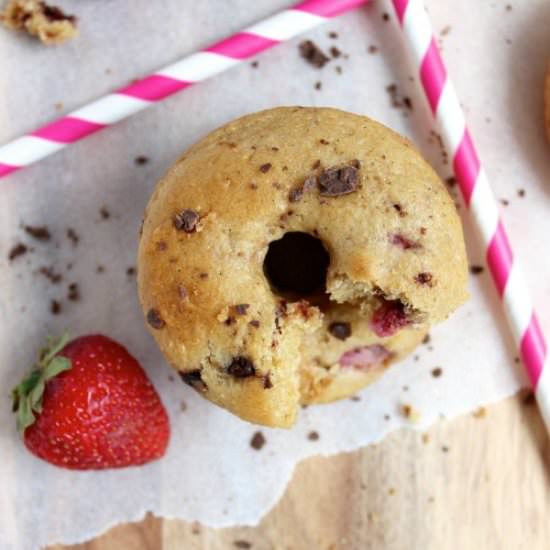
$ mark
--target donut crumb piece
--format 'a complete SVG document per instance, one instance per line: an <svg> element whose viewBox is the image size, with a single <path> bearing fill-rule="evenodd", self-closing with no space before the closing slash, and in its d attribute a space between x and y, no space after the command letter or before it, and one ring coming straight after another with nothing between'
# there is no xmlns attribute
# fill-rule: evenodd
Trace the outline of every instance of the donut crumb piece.
<svg viewBox="0 0 550 550"><path fill-rule="evenodd" d="M262 434L263 433L258 431L253 434L253 436L250 441L250 445L254 450L258 450L262 449L266 442L265 436Z"/></svg>
<svg viewBox="0 0 550 550"><path fill-rule="evenodd" d="M236 378L245 378L255 376L256 372L255 367L253 363L249 358L242 356L236 356L226 368L226 372L232 376Z"/></svg>
<svg viewBox="0 0 550 550"><path fill-rule="evenodd" d="M178 373L181 378L183 382L190 386L198 392L204 393L209 389L205 383L202 379L201 371L197 369L196 370L185 372L180 372Z"/></svg>
<svg viewBox="0 0 550 550"><path fill-rule="evenodd" d="M322 68L330 59L313 41L309 40L305 40L299 44L299 50L300 54L308 63L317 68Z"/></svg>

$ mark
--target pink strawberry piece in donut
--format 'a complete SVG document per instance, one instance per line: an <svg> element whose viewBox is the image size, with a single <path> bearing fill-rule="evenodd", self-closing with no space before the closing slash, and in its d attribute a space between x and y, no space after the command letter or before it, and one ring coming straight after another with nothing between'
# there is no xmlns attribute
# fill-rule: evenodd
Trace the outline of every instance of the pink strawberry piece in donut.
<svg viewBox="0 0 550 550"><path fill-rule="evenodd" d="M384 346L377 344L373 345L358 347L346 352L340 357L339 364L343 367L350 367L365 370L378 366L384 362L391 354Z"/></svg>
<svg viewBox="0 0 550 550"><path fill-rule="evenodd" d="M407 316L404 304L398 300L384 300L382 304L374 313L370 323L371 328L378 337L387 337L391 336L407 325L411 324L411 320Z"/></svg>

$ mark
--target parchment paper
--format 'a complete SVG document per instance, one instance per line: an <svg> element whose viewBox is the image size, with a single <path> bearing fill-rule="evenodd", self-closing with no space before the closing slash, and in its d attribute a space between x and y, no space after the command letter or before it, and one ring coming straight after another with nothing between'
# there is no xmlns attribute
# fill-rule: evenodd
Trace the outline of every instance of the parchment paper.
<svg viewBox="0 0 550 550"><path fill-rule="evenodd" d="M298 57L297 39L259 56L257 69L246 63L0 182L0 395L0 549L34 548L47 543L86 540L116 523L141 518L146 511L217 526L256 523L280 498L297 462L309 455L338 453L379 440L391 430L412 424L398 412L407 403L422 415L413 428L422 429L442 417L450 417L513 394L525 382L486 271L471 279L471 301L432 333L432 342L359 395L361 400L307 408L292 431L261 429L267 442L259 452L248 443L258 429L198 398L190 388L175 380L144 327L132 276L126 268L134 266L138 227L144 207L156 181L183 149L217 126L244 113L280 104L329 105L369 115L412 138L445 178L451 173L431 132L431 120L410 68L393 15L385 23L381 13L392 10L383 2L376 2L306 34L326 50L333 44L347 54L317 71ZM502 210L517 255L522 261L544 328L550 325L550 218L550 153L543 134L542 81L550 49L550 6L546 0L494 2L432 0L427 3L435 26L441 33L444 54L497 197L510 201ZM60 0L61 5L81 17L80 38L63 46L47 48L22 35L0 31L0 144L143 74L291 4L285 0L228 1ZM7 393L33 361L45 335L59 333L66 327L73 335L101 331L124 343L144 365L169 409L173 433L167 456L156 464L118 471L73 473L52 467L29 454L18 439ZM47 225L53 235L50 243L35 242L20 229L22 224ZM413 110L393 108L385 87L392 83L412 101ZM8 263L9 249L20 240L35 250ZM483 265L483 254L467 231L471 263ZM64 278L56 285L35 271L46 265ZM81 301L67 301L68 284L78 283ZM76 247L65 235L67 227L74 228L81 239ZM61 314L50 314L51 299L61 301ZM140 154L150 159L146 165L134 164ZM317 430L320 440L309 441L307 433ZM437 366L443 370L439 379L430 374ZM99 210L105 206L111 217L103 219ZM337 31L339 39L329 39L327 31ZM366 51L371 44L379 48L375 54Z"/></svg>

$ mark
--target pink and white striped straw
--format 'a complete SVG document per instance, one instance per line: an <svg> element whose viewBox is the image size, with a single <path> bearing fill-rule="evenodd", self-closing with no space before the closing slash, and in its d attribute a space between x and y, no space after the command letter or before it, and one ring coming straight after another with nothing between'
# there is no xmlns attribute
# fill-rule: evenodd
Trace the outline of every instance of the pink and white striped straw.
<svg viewBox="0 0 550 550"><path fill-rule="evenodd" d="M27 166L160 101L188 87L218 74L254 56L259 53L363 4L369 0L305 0L262 21L232 36L187 57L83 107L31 133L0 147L0 178Z"/></svg>
<svg viewBox="0 0 550 550"><path fill-rule="evenodd" d="M497 291L499 295L520 355L535 393L539 407L547 428L550 433L550 367L548 363L547 348L525 281L513 253L499 213L497 203L489 186L488 180L479 160L459 102L438 50L428 16L421 0L393 0L394 8L410 51L418 68L419 75L428 103L439 126L445 143L453 159L453 168L465 202L486 250L486 259Z"/></svg>

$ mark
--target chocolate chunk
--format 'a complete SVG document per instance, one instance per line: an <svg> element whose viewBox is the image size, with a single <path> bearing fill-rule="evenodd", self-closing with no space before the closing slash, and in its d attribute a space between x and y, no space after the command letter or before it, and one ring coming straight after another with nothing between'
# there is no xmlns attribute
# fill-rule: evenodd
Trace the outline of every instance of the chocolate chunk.
<svg viewBox="0 0 550 550"><path fill-rule="evenodd" d="M358 181L358 169L352 166L343 166L345 167L331 168L322 172L319 178L319 188L321 196L332 197L336 197L354 192L356 190Z"/></svg>
<svg viewBox="0 0 550 550"><path fill-rule="evenodd" d="M165 326L165 322L160 315L159 311L157 309L151 308L148 312L146 317L149 324L152 328L157 329L161 329Z"/></svg>
<svg viewBox="0 0 550 550"><path fill-rule="evenodd" d="M148 163L149 162L149 158L145 156L141 155L134 159L135 164L138 165L144 165Z"/></svg>
<svg viewBox="0 0 550 550"><path fill-rule="evenodd" d="M319 440L319 433L316 431L312 431L308 433L308 440L312 441L316 441Z"/></svg>
<svg viewBox="0 0 550 550"><path fill-rule="evenodd" d="M266 173L272 168L272 164L270 163L264 163L266 164L262 164L259 169L260 171L261 172L265 174Z"/></svg>
<svg viewBox="0 0 550 550"><path fill-rule="evenodd" d="M235 311L238 315L244 315L246 314L248 309L251 306L248 304L239 304L234 307Z"/></svg>
<svg viewBox="0 0 550 550"><path fill-rule="evenodd" d="M72 242L73 246L77 246L79 242L79 237L75 230L73 228L69 227L66 232L67 238Z"/></svg>
<svg viewBox="0 0 550 550"><path fill-rule="evenodd" d="M255 367L251 360L243 356L239 356L234 358L231 362L226 368L226 372L232 376L236 378L246 378L255 375L256 371Z"/></svg>
<svg viewBox="0 0 550 550"><path fill-rule="evenodd" d="M58 301L54 300L51 300L50 305L50 312L54 315L56 315L60 313L61 311L61 305Z"/></svg>
<svg viewBox="0 0 550 550"><path fill-rule="evenodd" d="M100 210L99 213L100 211L101 218L105 220L110 218L110 213L107 207L103 206Z"/></svg>
<svg viewBox="0 0 550 550"><path fill-rule="evenodd" d="M273 386L273 384L270 377L270 373L267 373L263 378L263 385L264 389L271 389Z"/></svg>
<svg viewBox="0 0 550 550"><path fill-rule="evenodd" d="M67 298L71 301L79 301L80 299L80 294L79 289L77 283L71 283L68 288L68 293Z"/></svg>
<svg viewBox="0 0 550 550"><path fill-rule="evenodd" d="M200 218L199 213L194 210L190 209L186 209L179 213L175 215L173 220L175 226L177 230L182 230L187 233L191 233L195 231L196 226Z"/></svg>
<svg viewBox="0 0 550 550"><path fill-rule="evenodd" d="M303 188L297 188L292 190L291 190L289 194L289 201L292 202L297 202L301 200L303 196Z"/></svg>
<svg viewBox="0 0 550 550"><path fill-rule="evenodd" d="M49 229L45 226L30 226L26 225L24 228L25 232L35 239L41 241L46 241L50 240L51 236Z"/></svg>
<svg viewBox="0 0 550 550"><path fill-rule="evenodd" d="M416 283L422 285L426 285L430 287L432 287L434 283L433 280L433 276L431 273L427 272L421 272L416 275L415 278Z"/></svg>
<svg viewBox="0 0 550 550"><path fill-rule="evenodd" d="M331 143L323 138L319 140L319 143L323 145L328 145Z"/></svg>
<svg viewBox="0 0 550 550"><path fill-rule="evenodd" d="M299 43L299 50L300 54L308 63L317 68L321 68L329 61L329 57L313 42L311 40L307 40Z"/></svg>
<svg viewBox="0 0 550 550"><path fill-rule="evenodd" d="M250 441L250 445L253 449L258 450L262 449L266 442L266 440L262 432L255 432L253 436Z"/></svg>
<svg viewBox="0 0 550 550"><path fill-rule="evenodd" d="M23 255L27 253L29 251L28 250L27 246L21 243L19 243L14 246L11 249L8 255L9 262L10 261L12 261L18 257Z"/></svg>
<svg viewBox="0 0 550 550"><path fill-rule="evenodd" d="M198 392L204 393L209 389L205 383L202 379L201 371L197 369L192 371L178 373L181 378L185 383L194 388Z"/></svg>
<svg viewBox="0 0 550 550"><path fill-rule="evenodd" d="M334 322L330 324L328 329L331 334L336 338L343 341L350 337L352 332L350 323L344 322Z"/></svg>
<svg viewBox="0 0 550 550"><path fill-rule="evenodd" d="M445 181L446 185L452 188L456 186L457 182L456 178L452 176L449 176Z"/></svg>
<svg viewBox="0 0 550 550"><path fill-rule="evenodd" d="M235 319L233 316L229 316L225 319L224 323L225 325L230 326L235 323L236 320Z"/></svg>

